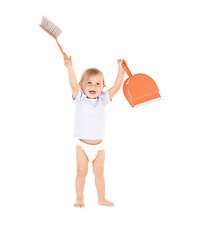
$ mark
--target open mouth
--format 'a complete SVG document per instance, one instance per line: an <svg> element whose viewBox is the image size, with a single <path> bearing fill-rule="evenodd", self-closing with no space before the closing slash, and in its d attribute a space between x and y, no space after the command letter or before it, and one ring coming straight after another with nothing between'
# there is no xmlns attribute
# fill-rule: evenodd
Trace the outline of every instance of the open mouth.
<svg viewBox="0 0 201 240"><path fill-rule="evenodd" d="M93 95L94 94L96 94L96 91L91 90L91 91L88 92Z"/></svg>

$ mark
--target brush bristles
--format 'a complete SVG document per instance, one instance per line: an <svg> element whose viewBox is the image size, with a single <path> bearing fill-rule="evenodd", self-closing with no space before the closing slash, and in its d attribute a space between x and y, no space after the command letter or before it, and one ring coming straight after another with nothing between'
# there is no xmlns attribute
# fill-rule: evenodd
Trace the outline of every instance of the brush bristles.
<svg viewBox="0 0 201 240"><path fill-rule="evenodd" d="M49 20L45 17L44 16L42 17L41 26L45 29L53 36L57 38L62 32L62 30Z"/></svg>

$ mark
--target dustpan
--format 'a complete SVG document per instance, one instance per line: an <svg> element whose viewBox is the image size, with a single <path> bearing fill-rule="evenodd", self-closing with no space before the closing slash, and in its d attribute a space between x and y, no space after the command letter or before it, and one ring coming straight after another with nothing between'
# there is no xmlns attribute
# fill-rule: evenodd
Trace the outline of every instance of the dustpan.
<svg viewBox="0 0 201 240"><path fill-rule="evenodd" d="M126 79L123 85L123 91L126 98L129 103L132 107L136 107L135 106L161 97L159 93L159 89L153 79L147 75L141 73L133 75L132 74L127 65L124 59L122 62L122 66L125 71L129 77L130 78Z"/></svg>

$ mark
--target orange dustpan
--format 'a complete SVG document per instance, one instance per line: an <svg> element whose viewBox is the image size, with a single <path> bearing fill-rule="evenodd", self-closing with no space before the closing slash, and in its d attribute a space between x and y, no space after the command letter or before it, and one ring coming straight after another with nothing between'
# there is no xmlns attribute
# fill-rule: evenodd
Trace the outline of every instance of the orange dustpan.
<svg viewBox="0 0 201 240"><path fill-rule="evenodd" d="M123 85L123 91L126 98L132 107L135 107L136 105L144 103L157 98L160 98L159 90L156 84L152 78L145 74L141 74L141 73L133 75L132 74L129 69L124 59L122 62L122 66L125 71L129 77L130 78L126 79Z"/></svg>

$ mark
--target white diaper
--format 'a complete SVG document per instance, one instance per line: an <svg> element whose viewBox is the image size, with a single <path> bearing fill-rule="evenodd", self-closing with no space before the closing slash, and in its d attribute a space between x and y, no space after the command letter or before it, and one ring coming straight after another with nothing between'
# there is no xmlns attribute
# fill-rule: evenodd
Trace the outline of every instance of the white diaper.
<svg viewBox="0 0 201 240"><path fill-rule="evenodd" d="M91 162L95 159L97 155L99 150L104 150L103 140L101 143L100 143L96 145L93 145L87 144L83 142L78 139L76 143L78 146L82 147L82 148L87 156L89 161L90 162Z"/></svg>

